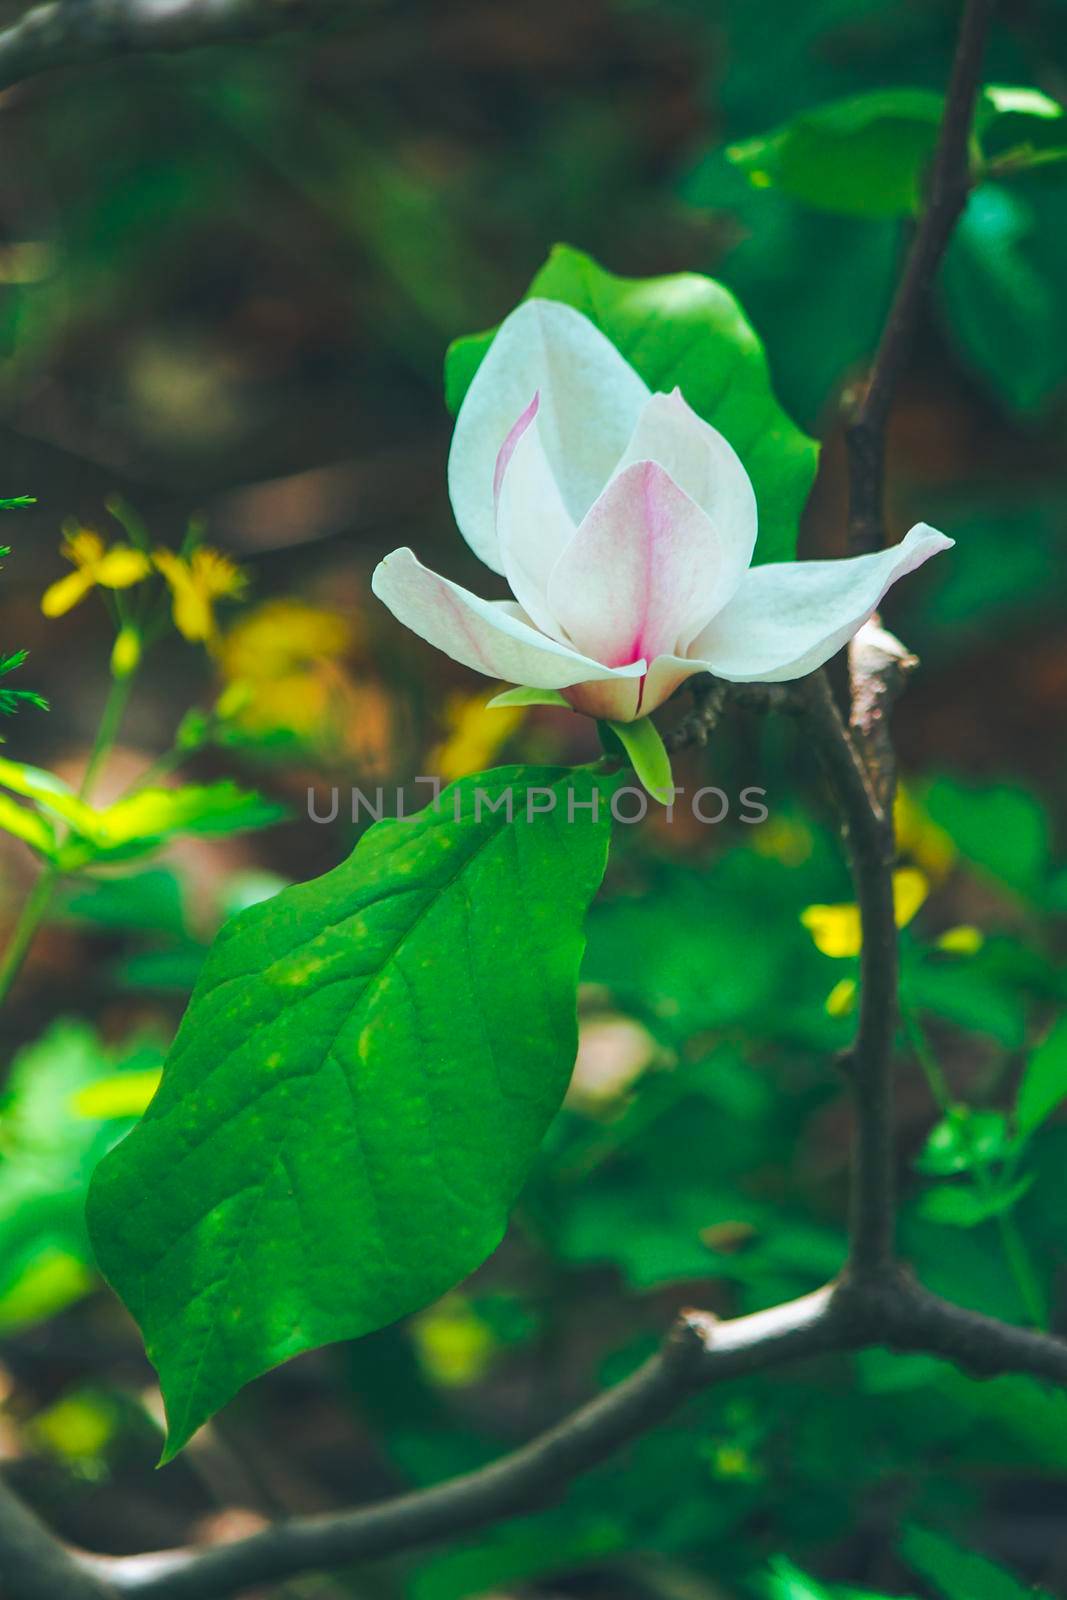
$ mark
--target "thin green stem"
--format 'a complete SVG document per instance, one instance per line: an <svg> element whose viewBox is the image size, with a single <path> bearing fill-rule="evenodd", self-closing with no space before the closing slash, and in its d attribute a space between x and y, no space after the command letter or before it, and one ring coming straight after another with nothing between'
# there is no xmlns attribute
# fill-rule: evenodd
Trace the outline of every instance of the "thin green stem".
<svg viewBox="0 0 1067 1600"><path fill-rule="evenodd" d="M996 1184L987 1161L976 1149L967 1109L954 1101L942 1067L931 1049L920 1020L907 1006L901 1006L902 1021L913 1052L942 1115L956 1128L972 1159L975 1185L983 1200L992 1200L996 1193ZM994 1216L1006 1261L1028 1315L1037 1327L1048 1330L1048 1313L1044 1293L1025 1244L1014 1219L1009 1212L999 1211Z"/></svg>
<svg viewBox="0 0 1067 1600"><path fill-rule="evenodd" d="M34 938L47 912L61 872L55 863L49 863L41 873L24 903L13 932L0 964L0 1006L5 1002L12 986L19 973Z"/></svg>
<svg viewBox="0 0 1067 1600"><path fill-rule="evenodd" d="M51 905L62 871L57 862L51 862L41 872L23 906L7 948L0 960L0 1006L5 1002ZM95 781L113 745L129 700L133 679L132 675L124 679L113 680L78 791L78 798L88 802Z"/></svg>
<svg viewBox="0 0 1067 1600"><path fill-rule="evenodd" d="M98 774L114 743L129 701L134 679L132 674L120 679L113 679L98 729L87 762L78 791L78 798L87 801Z"/></svg>

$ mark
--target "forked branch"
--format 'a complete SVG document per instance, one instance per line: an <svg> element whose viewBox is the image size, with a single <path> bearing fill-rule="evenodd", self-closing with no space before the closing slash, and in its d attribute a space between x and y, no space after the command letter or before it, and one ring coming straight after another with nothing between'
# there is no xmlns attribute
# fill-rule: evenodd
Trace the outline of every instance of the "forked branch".
<svg viewBox="0 0 1067 1600"><path fill-rule="evenodd" d="M885 725L894 661L862 667L856 655L852 732L841 717L823 673L782 691L711 691L700 704L684 739L701 743L727 696L770 709L784 703L802 709L846 832L863 929L861 1014L848 1065L857 1105L850 1256L841 1281L795 1302L725 1323L697 1311L683 1314L658 1355L628 1379L495 1464L430 1488L357 1510L289 1520L226 1546L112 1558L68 1551L0 1484L0 1572L5 1600L119 1600L220 1600L258 1585L404 1551L536 1510L557 1498L571 1479L604 1461L709 1384L805 1358L874 1346L933 1353L980 1377L1017 1372L1067 1387L1067 1343L967 1311L929 1294L894 1262L892 1065L897 1005L897 939L893 909L892 757ZM992 0L971 0L966 8L931 182L929 207L920 225L883 336L865 398L851 427L851 544L861 551L881 544L885 433L893 392L911 346L922 300L967 195L970 128ZM333 9L305 0L172 0L165 6L130 0L57 0L0 37L0 85L63 61L92 59L118 48L168 48L261 32L268 14L289 23ZM103 35L48 34L77 15L124 19L110 46Z"/></svg>

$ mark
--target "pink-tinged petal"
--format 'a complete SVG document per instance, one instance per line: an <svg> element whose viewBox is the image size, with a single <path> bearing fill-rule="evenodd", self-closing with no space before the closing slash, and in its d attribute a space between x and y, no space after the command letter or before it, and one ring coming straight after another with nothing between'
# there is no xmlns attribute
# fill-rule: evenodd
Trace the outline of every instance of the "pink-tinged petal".
<svg viewBox="0 0 1067 1600"><path fill-rule="evenodd" d="M425 568L408 548L393 551L375 568L371 589L401 623L458 662L488 676L531 687L561 689L590 679L639 678L647 665L642 661L619 669L607 667L536 631L513 602L490 602Z"/></svg>
<svg viewBox="0 0 1067 1600"><path fill-rule="evenodd" d="M494 467L507 435L535 392L540 394L539 420L542 442L567 509L575 522L581 519L610 476L627 443L649 391L643 381L593 323L569 306L537 298L524 301L501 325L468 390L457 418L448 464L449 493L459 528L475 553L496 572L504 571L494 528Z"/></svg>
<svg viewBox="0 0 1067 1600"><path fill-rule="evenodd" d="M541 440L538 422L539 398L536 394L509 434L498 457L496 472L496 530L504 573L515 596L538 628L555 637L561 631L547 603L547 584L552 568L575 534L575 526L564 505Z"/></svg>
<svg viewBox="0 0 1067 1600"><path fill-rule="evenodd" d="M674 655L660 655L649 663L647 673L640 680L601 682L576 685L563 691L564 696L574 709L595 717L618 722L631 722L649 715L659 707L690 677L707 669L703 663Z"/></svg>
<svg viewBox="0 0 1067 1600"><path fill-rule="evenodd" d="M575 711L594 718L610 721L627 722L635 720L640 714L639 708L641 680L637 679L615 679L579 683L562 691L566 699Z"/></svg>
<svg viewBox="0 0 1067 1600"><path fill-rule="evenodd" d="M736 682L758 681L775 682L798 678L822 665L858 631L893 583L943 549L949 549L955 541L920 523L895 547L855 558L765 565L749 570L732 600L693 642L687 654L717 676Z"/></svg>
<svg viewBox="0 0 1067 1600"><path fill-rule="evenodd" d="M615 665L674 652L697 631L710 612L722 568L721 545L706 514L655 462L640 462L614 477L591 509L554 568L548 584L548 606L575 645L593 658Z"/></svg>
<svg viewBox="0 0 1067 1600"><path fill-rule="evenodd" d="M752 483L736 452L721 433L697 416L677 388L670 394L653 394L646 403L616 471L620 473L636 462L652 460L665 469L669 476L709 517L719 543L718 580L714 594L708 594L709 609L692 631L697 632L732 596L751 562L757 535L757 501ZM686 639L680 641L683 648L691 641Z"/></svg>

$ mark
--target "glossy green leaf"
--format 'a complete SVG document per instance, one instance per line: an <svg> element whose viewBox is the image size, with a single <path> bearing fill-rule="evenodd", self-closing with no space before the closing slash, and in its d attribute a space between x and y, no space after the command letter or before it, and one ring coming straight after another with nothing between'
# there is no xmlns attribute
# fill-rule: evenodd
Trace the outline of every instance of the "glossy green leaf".
<svg viewBox="0 0 1067 1600"><path fill-rule="evenodd" d="M477 1266L503 1236L507 1213L566 1088L576 1052L575 995L585 912L605 870L609 810L589 770L506 768L464 779L413 820L377 823L340 868L239 914L220 934L201 975L152 1106L133 1134L98 1171L90 1199L90 1223L101 1266L137 1318L161 1380L170 1422L169 1456L246 1381L304 1349L369 1332L431 1301Z"/></svg>
<svg viewBox="0 0 1067 1600"><path fill-rule="evenodd" d="M941 95L920 89L896 88L861 94L811 109L769 133L727 148L727 156L757 188L775 188L806 204L847 215L881 219L915 213L921 204L923 175L935 145L943 104Z"/></svg>
<svg viewBox="0 0 1067 1600"><path fill-rule="evenodd" d="M528 294L567 303L589 317L619 349L653 391L668 391L679 385L688 403L730 441L751 476L758 499L760 529L755 561L789 560L795 555L798 521L815 475L818 446L792 423L775 398L761 343L734 296L716 281L691 272L650 279L621 278L606 271L585 253L559 244L531 283ZM457 340L449 347L445 369L446 400L454 414L495 335L495 329Z"/></svg>
<svg viewBox="0 0 1067 1600"><path fill-rule="evenodd" d="M1024 1071L1018 1093L1016 1109L1016 1120L1020 1134L1028 1135L1035 1131L1067 1097L1067 1018L1061 1018L1033 1052Z"/></svg>
<svg viewBox="0 0 1067 1600"><path fill-rule="evenodd" d="M926 178L938 137L944 102L941 94L919 88L897 87L870 91L811 108L772 131L727 148L726 154L756 188L774 188L806 205L844 215L873 219L913 216L922 208ZM1009 152L1016 170L1048 162L1067 141L1067 120L1057 103L1039 91L1028 87L989 86L979 95L974 124L975 148L1003 159Z"/></svg>

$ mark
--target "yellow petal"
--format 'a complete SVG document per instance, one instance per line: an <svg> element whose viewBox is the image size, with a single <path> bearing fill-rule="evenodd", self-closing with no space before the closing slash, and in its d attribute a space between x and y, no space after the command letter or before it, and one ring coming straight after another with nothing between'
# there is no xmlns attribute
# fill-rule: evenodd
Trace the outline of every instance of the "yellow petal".
<svg viewBox="0 0 1067 1600"><path fill-rule="evenodd" d="M802 912L800 920L810 933L815 944L822 953L833 958L856 957L862 948L862 931L859 910L855 904L844 903L835 905L811 905ZM930 885L924 875L915 868L902 868L893 873L894 913L897 927L904 927L911 921L927 897Z"/></svg>
<svg viewBox="0 0 1067 1600"><path fill-rule="evenodd" d="M211 547L201 546L194 550L189 560L189 568L193 582L207 600L237 596L247 585L247 574L226 556Z"/></svg>
<svg viewBox="0 0 1067 1600"><path fill-rule="evenodd" d="M80 528L66 534L60 552L77 567L92 567L104 553L105 546L102 537L92 530Z"/></svg>
<svg viewBox="0 0 1067 1600"><path fill-rule="evenodd" d="M893 873L894 910L896 925L900 928L907 926L923 904L929 892L929 883L924 874L915 868L902 868Z"/></svg>
<svg viewBox="0 0 1067 1600"><path fill-rule="evenodd" d="M41 600L41 608L44 615L53 618L61 616L77 605L94 586L95 578L90 570L80 566L79 569L52 584L46 591Z"/></svg>
<svg viewBox="0 0 1067 1600"><path fill-rule="evenodd" d="M173 593L172 613L175 626L186 639L194 642L208 639L214 630L214 615L209 601L196 584L188 564L170 550L161 549L154 551L153 560Z"/></svg>
<svg viewBox="0 0 1067 1600"><path fill-rule="evenodd" d="M961 925L945 931L936 941L936 947L951 954L969 955L977 953L984 945L984 935L978 928L970 925Z"/></svg>
<svg viewBox="0 0 1067 1600"><path fill-rule="evenodd" d="M899 786L894 807L894 820L897 839L901 851L912 858L931 880L938 883L951 871L957 856L956 847L950 835L939 825L935 823L906 787Z"/></svg>
<svg viewBox="0 0 1067 1600"><path fill-rule="evenodd" d="M94 570L96 581L103 586L113 589L123 589L143 580L151 570L150 562L144 553L126 545L116 543L96 562Z"/></svg>
<svg viewBox="0 0 1067 1600"><path fill-rule="evenodd" d="M851 977L839 981L832 989L825 1000L824 1007L827 1014L836 1018L844 1017L852 1012L855 1006L858 987L856 980Z"/></svg>
<svg viewBox="0 0 1067 1600"><path fill-rule="evenodd" d="M848 903L835 905L811 905L802 912L800 920L810 933L815 944L822 953L833 958L854 957L859 954L861 946L861 927L859 911L857 905Z"/></svg>

